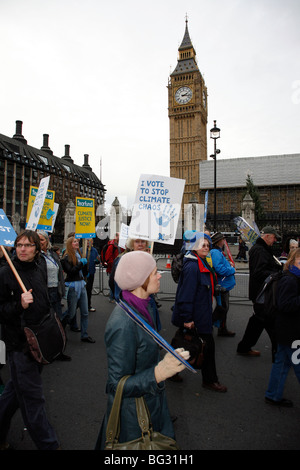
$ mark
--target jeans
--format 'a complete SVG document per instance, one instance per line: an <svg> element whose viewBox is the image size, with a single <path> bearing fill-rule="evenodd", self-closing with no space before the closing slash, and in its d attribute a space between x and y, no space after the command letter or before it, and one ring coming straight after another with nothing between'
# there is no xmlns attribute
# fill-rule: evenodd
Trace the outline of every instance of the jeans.
<svg viewBox="0 0 300 470"><path fill-rule="evenodd" d="M296 351L287 345L278 344L274 362L271 371L268 388L265 394L266 397L271 399L275 401L280 401L283 396L283 392L288 373L291 367L293 367L297 378L300 384L300 364L296 364L292 362L292 354Z"/></svg>
<svg viewBox="0 0 300 470"><path fill-rule="evenodd" d="M43 392L41 376L41 366L27 355L19 351L8 352L8 360L10 368L11 378L6 384L3 392L0 398L0 443L4 443L6 439L12 419L16 411L20 408L24 424L27 428L30 436L39 450L56 450L59 446L56 434L49 422L46 415L45 406L45 400Z"/></svg>
<svg viewBox="0 0 300 470"><path fill-rule="evenodd" d="M79 299L77 298L77 294L74 287L69 287L68 292L67 299L68 307L65 317L66 315L68 319L68 323L72 324L75 319L77 306L80 310L81 318L81 338L85 338L88 337L87 329L88 327L88 301L87 294L85 286L84 286L81 291Z"/></svg>
<svg viewBox="0 0 300 470"><path fill-rule="evenodd" d="M90 308L92 307L91 300L93 286L94 280L94 274L89 274L89 275L86 282L86 287L88 299L88 308Z"/></svg>
<svg viewBox="0 0 300 470"><path fill-rule="evenodd" d="M58 288L56 287L52 287L54 288L48 288L49 297L51 305L61 321L63 315L62 313L61 300L60 296L58 292Z"/></svg>

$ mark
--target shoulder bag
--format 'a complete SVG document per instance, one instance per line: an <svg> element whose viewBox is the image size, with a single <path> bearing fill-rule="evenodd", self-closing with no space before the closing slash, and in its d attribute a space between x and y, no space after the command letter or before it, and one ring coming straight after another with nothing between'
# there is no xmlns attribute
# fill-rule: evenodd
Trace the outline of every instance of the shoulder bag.
<svg viewBox="0 0 300 470"><path fill-rule="evenodd" d="M146 403L143 397L135 398L138 422L141 429L141 436L135 440L119 443L120 425L120 411L123 389L125 382L129 376L123 376L119 382L117 388L113 404L106 429L106 435L105 450L114 450L118 451L127 450L165 450L174 451L179 450L175 440L158 432L153 431L150 419L150 414Z"/></svg>
<svg viewBox="0 0 300 470"><path fill-rule="evenodd" d="M51 309L49 313L43 318L39 324L33 325L27 325L23 327L30 353L37 362L41 364L49 364L55 360L64 350L66 345L66 337L64 329L60 321L55 312Z"/></svg>
<svg viewBox="0 0 300 470"><path fill-rule="evenodd" d="M189 329L187 328L181 327L177 329L171 343L173 349L182 348L190 352L190 357L188 360L189 364L193 366L196 369L201 369L203 364L204 356L205 341L201 338L196 329L196 328Z"/></svg>

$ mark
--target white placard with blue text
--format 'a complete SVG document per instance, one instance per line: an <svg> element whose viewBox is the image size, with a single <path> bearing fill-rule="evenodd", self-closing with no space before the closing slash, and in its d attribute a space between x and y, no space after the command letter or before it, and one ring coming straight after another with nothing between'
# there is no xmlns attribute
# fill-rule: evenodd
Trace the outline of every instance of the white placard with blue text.
<svg viewBox="0 0 300 470"><path fill-rule="evenodd" d="M150 175L142 174L140 177L136 194L135 202L133 206L132 217L129 229L129 237L133 238L137 238L168 244L174 244L179 216L180 215L182 198L185 184L185 180L157 175Z"/></svg>
<svg viewBox="0 0 300 470"><path fill-rule="evenodd" d="M50 175L46 177L41 179L37 193L35 199L26 228L27 230L31 230L35 231L37 229L38 223L39 220L41 215L44 203L47 192L50 179ZM43 227L38 227L41 228Z"/></svg>
<svg viewBox="0 0 300 470"><path fill-rule="evenodd" d="M17 236L17 235L9 221L3 209L0 209L0 245L13 247L14 246L14 242Z"/></svg>

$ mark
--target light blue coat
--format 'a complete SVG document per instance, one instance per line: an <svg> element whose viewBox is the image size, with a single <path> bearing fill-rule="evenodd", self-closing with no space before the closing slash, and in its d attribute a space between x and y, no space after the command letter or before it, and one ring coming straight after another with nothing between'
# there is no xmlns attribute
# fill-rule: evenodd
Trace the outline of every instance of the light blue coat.
<svg viewBox="0 0 300 470"><path fill-rule="evenodd" d="M228 291L232 290L236 283L234 273L235 275L235 268L231 266L231 265L224 255L221 249L217 247L218 248L214 248L210 251L213 265L213 267L217 275L218 283Z"/></svg>

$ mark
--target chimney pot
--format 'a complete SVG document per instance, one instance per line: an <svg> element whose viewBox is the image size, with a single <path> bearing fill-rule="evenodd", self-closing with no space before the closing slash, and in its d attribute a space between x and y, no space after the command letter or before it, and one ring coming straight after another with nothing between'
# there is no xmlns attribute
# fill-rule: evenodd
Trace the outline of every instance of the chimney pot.
<svg viewBox="0 0 300 470"><path fill-rule="evenodd" d="M43 147L42 145L41 150L45 151L51 154L53 154L53 153L49 146L49 135L47 134L43 134Z"/></svg>
<svg viewBox="0 0 300 470"><path fill-rule="evenodd" d="M22 128L23 122L19 120L17 120L16 123L16 132L13 138L23 142L23 143L27 144L27 140L23 137L22 132Z"/></svg>
<svg viewBox="0 0 300 470"><path fill-rule="evenodd" d="M70 156L70 145L66 144L65 145L65 154L62 158L65 160L70 161L68 162L73 163L73 159Z"/></svg>
<svg viewBox="0 0 300 470"><path fill-rule="evenodd" d="M83 167L89 169L87 170L91 170L91 168L89 164L89 156L88 154L84 154L84 162Z"/></svg>

